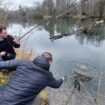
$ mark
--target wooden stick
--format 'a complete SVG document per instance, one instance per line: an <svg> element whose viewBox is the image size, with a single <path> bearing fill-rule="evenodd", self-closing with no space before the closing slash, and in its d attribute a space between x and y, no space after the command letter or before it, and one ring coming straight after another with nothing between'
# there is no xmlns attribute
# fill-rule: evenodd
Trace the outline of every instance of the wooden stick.
<svg viewBox="0 0 105 105"><path fill-rule="evenodd" d="M21 40L23 38L32 31L39 26L50 20L54 19L58 19L66 14L66 13L71 11L75 8L73 7L68 11L67 10L65 11L61 14L59 14L59 15L55 17L55 16L50 17L40 23L36 26L35 26L27 32L20 37L19 40ZM81 2L79 2L75 3L76 6L79 6L77 5Z"/></svg>
<svg viewBox="0 0 105 105"><path fill-rule="evenodd" d="M32 31L39 26L43 24L49 20L51 19L51 17L49 18L48 19L43 21L39 24L36 26L35 26L27 32L20 37L19 40L21 40L23 38Z"/></svg>

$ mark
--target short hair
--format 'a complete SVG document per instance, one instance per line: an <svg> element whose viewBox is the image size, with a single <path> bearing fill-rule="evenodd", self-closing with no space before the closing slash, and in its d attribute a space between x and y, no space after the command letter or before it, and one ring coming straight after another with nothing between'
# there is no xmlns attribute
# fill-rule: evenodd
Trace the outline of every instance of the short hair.
<svg viewBox="0 0 105 105"><path fill-rule="evenodd" d="M47 60L48 61L52 61L53 59L52 54L48 52L45 52L41 55L44 56Z"/></svg>
<svg viewBox="0 0 105 105"><path fill-rule="evenodd" d="M0 33L4 30L2 29L6 30L8 28L6 26L2 26L1 24L0 29Z"/></svg>

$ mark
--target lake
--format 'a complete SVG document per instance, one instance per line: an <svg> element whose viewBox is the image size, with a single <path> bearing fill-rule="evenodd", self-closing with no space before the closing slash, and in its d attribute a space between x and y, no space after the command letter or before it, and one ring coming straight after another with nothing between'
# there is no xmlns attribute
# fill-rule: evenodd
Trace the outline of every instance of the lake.
<svg viewBox="0 0 105 105"><path fill-rule="evenodd" d="M90 24L93 20L76 21L71 19L61 19L54 21L49 21L44 24L41 25L30 33L25 37L21 40L21 46L26 49L34 52L36 56L39 55L44 52L48 51L52 53L53 55L54 60L52 66L51 65L51 70L57 78L58 77L64 76L68 76L72 75L72 72L73 70L81 65L85 65L87 67L92 69L89 70L92 70L96 72L100 72L101 70L103 74L102 77L102 82L101 87L102 93L105 89L104 90L105 82L105 69L104 71L105 65L104 66L105 60L105 25L101 25L93 30L89 31L89 33L82 33L78 35L75 34L70 36L66 37L56 40L53 41L49 39L51 37L55 35L72 32L80 27L80 26ZM16 20L12 21L9 21L8 24L8 28L9 34L14 35L20 36L27 32L29 30L34 26L39 24L42 20ZM97 89L98 85L98 81L94 80L94 81L89 83L91 87L95 90Z"/></svg>

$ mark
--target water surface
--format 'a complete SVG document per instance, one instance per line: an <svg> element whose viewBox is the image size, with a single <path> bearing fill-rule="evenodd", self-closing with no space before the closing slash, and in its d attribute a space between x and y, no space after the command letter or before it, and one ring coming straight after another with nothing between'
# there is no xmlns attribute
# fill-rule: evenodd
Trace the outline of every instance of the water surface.
<svg viewBox="0 0 105 105"><path fill-rule="evenodd" d="M71 75L73 69L74 69L81 65L85 65L90 68L96 72L98 72L102 71L103 73L103 75L101 87L102 89L100 90L104 90L105 82L104 83L105 77L105 69L104 71L105 65L104 66L105 58L105 25L102 26L102 25L98 27L93 30L90 30L89 33L82 33L78 35L73 35L66 37L53 41L49 39L51 37L58 34L68 33L73 31L74 30L79 29L77 28L83 25L90 24L92 21L93 20L77 21L69 19L70 20L66 19L65 20L61 20L53 21L48 22L42 25L37 28L32 32L22 39L21 42L22 47L28 50L32 50L35 54L35 55L39 55L44 52L47 51L51 52L53 55L54 59L53 63L51 67L51 71L58 77L63 76L67 76ZM8 29L10 34L20 36L29 30L35 25L37 25L43 20L23 20L25 21L20 20L10 21L8 23ZM94 87L94 90L98 88L97 87L98 81L94 80L93 82L90 82L91 87Z"/></svg>

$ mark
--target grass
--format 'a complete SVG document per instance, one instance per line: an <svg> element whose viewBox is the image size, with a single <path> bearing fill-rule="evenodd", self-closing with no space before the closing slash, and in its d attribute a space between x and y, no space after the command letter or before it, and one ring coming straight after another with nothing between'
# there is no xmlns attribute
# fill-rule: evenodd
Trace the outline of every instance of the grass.
<svg viewBox="0 0 105 105"><path fill-rule="evenodd" d="M8 82L10 77L10 73L8 73L0 72L0 84L2 85L6 85Z"/></svg>
<svg viewBox="0 0 105 105"><path fill-rule="evenodd" d="M39 95L39 96L41 99L41 105L49 105L49 101L48 92L46 90L42 91Z"/></svg>
<svg viewBox="0 0 105 105"><path fill-rule="evenodd" d="M16 49L17 57L15 58L20 59L30 59L30 61L33 57L34 56L32 52L31 51L27 51L22 49Z"/></svg>

